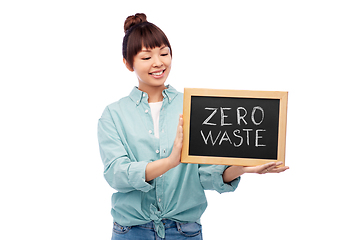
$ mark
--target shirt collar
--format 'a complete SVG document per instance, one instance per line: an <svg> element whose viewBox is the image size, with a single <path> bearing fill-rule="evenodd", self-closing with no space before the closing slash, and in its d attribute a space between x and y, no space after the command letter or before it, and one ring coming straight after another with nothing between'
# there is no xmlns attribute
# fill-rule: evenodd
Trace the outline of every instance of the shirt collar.
<svg viewBox="0 0 360 240"><path fill-rule="evenodd" d="M139 105L144 99L147 100L148 98L148 97L147 93L143 92L136 87L134 87L129 96L136 104L137 105ZM163 94L164 99L163 101L167 100L170 104L172 102L174 98L178 95L178 91L170 85L166 85L167 89L163 90L162 94Z"/></svg>

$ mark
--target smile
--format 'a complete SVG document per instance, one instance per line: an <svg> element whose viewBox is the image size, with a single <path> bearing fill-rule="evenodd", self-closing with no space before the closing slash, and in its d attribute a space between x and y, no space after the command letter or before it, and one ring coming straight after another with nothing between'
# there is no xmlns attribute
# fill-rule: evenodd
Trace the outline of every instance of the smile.
<svg viewBox="0 0 360 240"><path fill-rule="evenodd" d="M164 73L165 69L159 72L156 72L150 73L151 75L158 76L162 75Z"/></svg>

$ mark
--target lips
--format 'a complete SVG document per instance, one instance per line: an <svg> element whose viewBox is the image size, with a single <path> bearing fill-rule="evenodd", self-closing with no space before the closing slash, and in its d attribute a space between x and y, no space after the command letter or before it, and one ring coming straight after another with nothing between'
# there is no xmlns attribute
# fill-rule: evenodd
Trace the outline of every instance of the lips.
<svg viewBox="0 0 360 240"><path fill-rule="evenodd" d="M148 74L150 75L154 78L157 79L162 79L165 75L165 73L166 69L162 69L164 70L155 71L151 73Z"/></svg>
<svg viewBox="0 0 360 240"><path fill-rule="evenodd" d="M162 75L165 71L165 69L162 70L150 73L150 75L157 76L158 76Z"/></svg>

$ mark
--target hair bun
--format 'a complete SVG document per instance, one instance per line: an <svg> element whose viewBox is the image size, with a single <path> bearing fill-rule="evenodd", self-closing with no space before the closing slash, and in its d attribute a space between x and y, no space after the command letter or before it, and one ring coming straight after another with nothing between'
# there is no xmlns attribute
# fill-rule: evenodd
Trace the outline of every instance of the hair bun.
<svg viewBox="0 0 360 240"><path fill-rule="evenodd" d="M147 18L145 14L143 13L137 13L134 15L128 16L126 20L125 21L124 26L124 30L125 32L131 28L131 27L135 25L143 22L147 22Z"/></svg>

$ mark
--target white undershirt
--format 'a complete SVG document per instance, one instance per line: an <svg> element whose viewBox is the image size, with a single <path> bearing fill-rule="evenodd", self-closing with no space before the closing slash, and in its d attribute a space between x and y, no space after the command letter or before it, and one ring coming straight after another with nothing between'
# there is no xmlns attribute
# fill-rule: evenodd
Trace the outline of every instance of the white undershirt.
<svg viewBox="0 0 360 240"><path fill-rule="evenodd" d="M155 102L153 103L149 103L150 108L154 126L154 136L157 138L159 138L159 124L160 112L162 105L163 102Z"/></svg>

